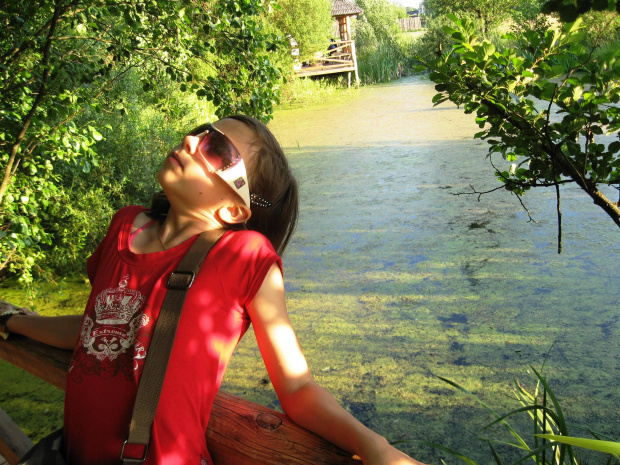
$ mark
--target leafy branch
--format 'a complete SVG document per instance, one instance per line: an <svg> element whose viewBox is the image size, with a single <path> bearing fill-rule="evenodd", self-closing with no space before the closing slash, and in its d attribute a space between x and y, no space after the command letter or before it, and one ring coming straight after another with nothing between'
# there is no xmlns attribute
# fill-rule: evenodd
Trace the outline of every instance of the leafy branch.
<svg viewBox="0 0 620 465"><path fill-rule="evenodd" d="M580 21L543 32L527 31L522 36L506 35L499 51L491 42L478 38L472 21L448 15L454 26L447 26L443 28L454 40L453 50L430 62L425 62L438 93L433 99L434 106L449 100L469 113L476 113L476 121L483 130L474 136L489 142L489 154L498 153L511 165L510 169L500 169L493 165L497 178L506 189L516 194L519 199L532 187L553 186L556 192L556 209L558 216L558 250L561 251L561 185L575 183L620 227L620 208L598 188L599 184L610 186L618 185L620 180L620 140L606 144L598 141L596 136L617 133L620 128L620 113L616 105L620 102L618 79L620 72L620 52L613 51L594 59L594 49L586 50L582 44L583 34Z"/></svg>

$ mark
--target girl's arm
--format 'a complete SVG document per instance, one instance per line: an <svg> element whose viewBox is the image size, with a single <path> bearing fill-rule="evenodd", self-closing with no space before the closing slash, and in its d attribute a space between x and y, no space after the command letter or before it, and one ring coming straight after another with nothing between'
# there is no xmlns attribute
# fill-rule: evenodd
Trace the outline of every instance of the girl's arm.
<svg viewBox="0 0 620 465"><path fill-rule="evenodd" d="M422 465L389 445L386 440L363 425L337 403L336 399L314 381L289 320L285 304L284 285L281 272L277 265L272 265L260 289L248 309L254 328L259 348L274 387L284 411L294 422L348 451L362 458L364 465Z"/></svg>
<svg viewBox="0 0 620 465"><path fill-rule="evenodd" d="M79 337L82 318L82 315L73 315L50 317L44 317L36 315L33 311L26 315L14 315L8 320L6 328L9 333L19 334L43 343L59 348L73 350Z"/></svg>

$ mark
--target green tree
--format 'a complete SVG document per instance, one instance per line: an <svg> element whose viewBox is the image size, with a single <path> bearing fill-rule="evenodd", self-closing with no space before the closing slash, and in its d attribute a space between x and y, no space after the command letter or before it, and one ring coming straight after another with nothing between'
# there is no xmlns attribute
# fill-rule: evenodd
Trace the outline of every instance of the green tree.
<svg viewBox="0 0 620 465"><path fill-rule="evenodd" d="M483 130L474 136L490 143L489 158L498 178L505 188L521 197L530 187L551 186L556 188L559 232L559 248L561 252L561 226L560 187L574 182L620 227L620 211L618 201L608 198L610 194L618 195L620 183L620 141L617 134L620 129L620 84L620 50L613 49L597 57L583 45L584 39L580 21L541 34L530 30L521 36L508 35L510 46L501 51L488 41L479 39L471 21L451 15L454 26L446 28L456 42L452 51L427 65L432 71L430 76L439 92L433 99L434 105L449 100L464 108L466 113L476 113L476 120ZM504 161L494 159L498 154Z"/></svg>
<svg viewBox="0 0 620 465"><path fill-rule="evenodd" d="M400 32L397 9L386 0L357 0L356 4L363 10L363 14L359 17L355 27L355 40L360 42L359 47L375 45L379 43L393 43Z"/></svg>
<svg viewBox="0 0 620 465"><path fill-rule="evenodd" d="M519 0L511 12L512 20L512 29L515 33L520 34L526 31L532 30L544 33L550 26L549 16L542 13L542 5L540 0Z"/></svg>
<svg viewBox="0 0 620 465"><path fill-rule="evenodd" d="M102 138L102 129L94 123L97 112L126 111L123 96L110 96L110 90L130 72L137 73L141 88L156 95L166 91L168 85L214 102L218 116L241 112L269 120L282 75L270 60L270 52L277 48L278 38L263 32L259 17L267 3L263 0L222 0L197 3L185 1L141 2L113 0L87 0L18 1L3 2L0 15L0 166L2 173L0 188L0 276L17 273L25 283L32 279L32 273L58 245L58 238L70 236L71 218L75 219L70 177L89 173L98 163L97 144ZM83 231L73 231L73 239L80 245Z"/></svg>
<svg viewBox="0 0 620 465"><path fill-rule="evenodd" d="M304 61L315 53L326 49L332 35L334 20L331 14L331 0L278 0L276 6L267 17L267 21L283 36L291 36L298 43L300 52L300 60Z"/></svg>
<svg viewBox="0 0 620 465"><path fill-rule="evenodd" d="M486 34L494 27L508 19L511 11L518 3L519 0L424 0L424 4L429 13L433 16L437 16L449 14L470 15L480 21L482 30Z"/></svg>

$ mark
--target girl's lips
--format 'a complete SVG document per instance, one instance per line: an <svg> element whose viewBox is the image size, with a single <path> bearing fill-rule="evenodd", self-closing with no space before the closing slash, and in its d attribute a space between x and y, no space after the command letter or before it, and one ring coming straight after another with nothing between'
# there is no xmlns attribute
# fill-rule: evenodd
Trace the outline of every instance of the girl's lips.
<svg viewBox="0 0 620 465"><path fill-rule="evenodd" d="M183 167L183 166L177 153L175 152L171 152L168 157L168 159L177 164L181 167Z"/></svg>

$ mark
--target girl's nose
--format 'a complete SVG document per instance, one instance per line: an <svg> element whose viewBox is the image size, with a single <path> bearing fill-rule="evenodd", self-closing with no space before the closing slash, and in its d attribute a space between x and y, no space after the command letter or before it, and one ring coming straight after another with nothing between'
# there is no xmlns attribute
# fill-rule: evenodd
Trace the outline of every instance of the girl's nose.
<svg viewBox="0 0 620 465"><path fill-rule="evenodd" d="M183 148L188 154L193 155L196 153L197 148L200 141L200 137L191 135L187 135L183 140Z"/></svg>

